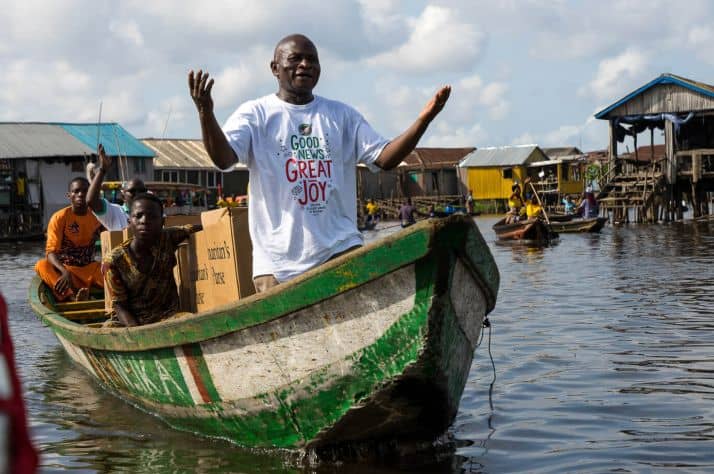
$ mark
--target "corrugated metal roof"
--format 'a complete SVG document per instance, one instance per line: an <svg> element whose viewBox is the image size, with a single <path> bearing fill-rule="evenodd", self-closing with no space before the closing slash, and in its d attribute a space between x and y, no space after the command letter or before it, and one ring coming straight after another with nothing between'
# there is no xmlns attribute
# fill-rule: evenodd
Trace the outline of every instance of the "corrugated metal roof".
<svg viewBox="0 0 714 474"><path fill-rule="evenodd" d="M140 141L153 151L156 155L154 162L155 169L163 169L170 168L212 170L216 169L211 159L206 151L202 140L194 139L161 139L147 138ZM247 169L247 167L239 164L237 168Z"/></svg>
<svg viewBox="0 0 714 474"><path fill-rule="evenodd" d="M0 123L0 159L40 158L59 157L72 157L83 156L93 154L93 150L77 140L61 127L45 123L15 123Z"/></svg>
<svg viewBox="0 0 714 474"><path fill-rule="evenodd" d="M107 154L111 156L143 157L150 158L154 157L154 153L151 149L147 147L117 123L111 123L93 124L85 123L81 124L65 123L55 123L74 137L95 152L98 138L99 142L103 144Z"/></svg>
<svg viewBox="0 0 714 474"><path fill-rule="evenodd" d="M402 163L404 165L410 168L421 169L436 169L456 166L460 160L476 149L474 147L462 148L425 148L419 147L411 152Z"/></svg>
<svg viewBox="0 0 714 474"><path fill-rule="evenodd" d="M663 74L604 109L594 115L599 119L608 119L607 114L625 103L630 101L634 98L655 86L663 84L675 84L708 97L714 98L714 86L696 81L669 73Z"/></svg>
<svg viewBox="0 0 714 474"><path fill-rule="evenodd" d="M523 165L530 156L535 152L537 153L537 159L548 158L537 145L518 145L516 146L490 147L477 149L465 157L459 164L460 167L487 167L514 166Z"/></svg>
<svg viewBox="0 0 714 474"><path fill-rule="evenodd" d="M563 147L543 147L542 150L550 159L560 158L564 156L581 155L582 153L577 147L571 146L567 146Z"/></svg>

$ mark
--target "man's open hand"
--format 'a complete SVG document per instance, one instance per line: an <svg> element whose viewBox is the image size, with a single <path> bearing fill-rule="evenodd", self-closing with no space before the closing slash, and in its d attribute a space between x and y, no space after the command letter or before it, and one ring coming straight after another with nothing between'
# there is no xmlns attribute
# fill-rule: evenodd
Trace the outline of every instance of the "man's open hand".
<svg viewBox="0 0 714 474"><path fill-rule="evenodd" d="M188 76L188 82L191 96L200 114L201 113L213 111L213 101L211 95L211 90L215 81L211 78L209 80L209 74L199 70L194 76L194 71L190 70Z"/></svg>
<svg viewBox="0 0 714 474"><path fill-rule="evenodd" d="M98 152L100 169L106 172L110 169L112 163L112 159L108 156L106 154L103 144L98 144Z"/></svg>
<svg viewBox="0 0 714 474"><path fill-rule="evenodd" d="M441 88L427 103L420 114L418 118L429 121L433 120L442 110L449 98L451 91L451 86L448 85Z"/></svg>

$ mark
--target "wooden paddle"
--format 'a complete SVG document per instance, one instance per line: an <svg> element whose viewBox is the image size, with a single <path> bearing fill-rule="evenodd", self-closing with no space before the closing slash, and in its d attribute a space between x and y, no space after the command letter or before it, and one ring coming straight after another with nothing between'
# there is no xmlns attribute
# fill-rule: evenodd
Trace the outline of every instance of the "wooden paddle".
<svg viewBox="0 0 714 474"><path fill-rule="evenodd" d="M543 214L547 224L550 225L549 219L545 210L545 208L542 203L537 192L532 183L532 182L529 181L528 185L529 184L536 198L538 203L541 207Z"/></svg>

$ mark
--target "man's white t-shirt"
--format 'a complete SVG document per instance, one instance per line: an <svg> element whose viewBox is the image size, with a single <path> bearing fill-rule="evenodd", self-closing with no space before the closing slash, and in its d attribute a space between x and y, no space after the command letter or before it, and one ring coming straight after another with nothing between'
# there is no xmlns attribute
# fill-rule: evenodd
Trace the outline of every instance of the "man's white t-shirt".
<svg viewBox="0 0 714 474"><path fill-rule="evenodd" d="M99 211L93 211L94 214L99 221L106 229L111 231L122 230L128 226L128 215L122 206L110 202L103 198L99 198L102 204L102 209Z"/></svg>
<svg viewBox="0 0 714 474"><path fill-rule="evenodd" d="M374 164L388 141L374 131L361 114L346 104L317 96L307 105L297 105L286 103L273 94L242 104L228 119L222 128L240 163L248 166L250 174L249 199L249 228L253 246L253 276L273 274L279 282L288 280L326 261L333 255L363 243L363 237L357 228L356 191L356 164L363 163L375 172L380 169Z"/></svg>

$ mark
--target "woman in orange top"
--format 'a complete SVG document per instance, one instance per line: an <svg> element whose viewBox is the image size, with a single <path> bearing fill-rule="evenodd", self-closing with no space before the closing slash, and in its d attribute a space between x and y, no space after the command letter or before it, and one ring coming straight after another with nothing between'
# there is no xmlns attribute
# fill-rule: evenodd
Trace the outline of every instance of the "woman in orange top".
<svg viewBox="0 0 714 474"><path fill-rule="evenodd" d="M86 200L89 183L84 177L78 177L71 180L68 195L71 205L58 211L52 216L48 225L46 248L46 258L39 261L34 268L40 277L52 290L57 301L64 301L70 299L86 299L92 285L103 288L103 280L100 263L94 260L95 244L102 227L92 212L89 212Z"/></svg>

